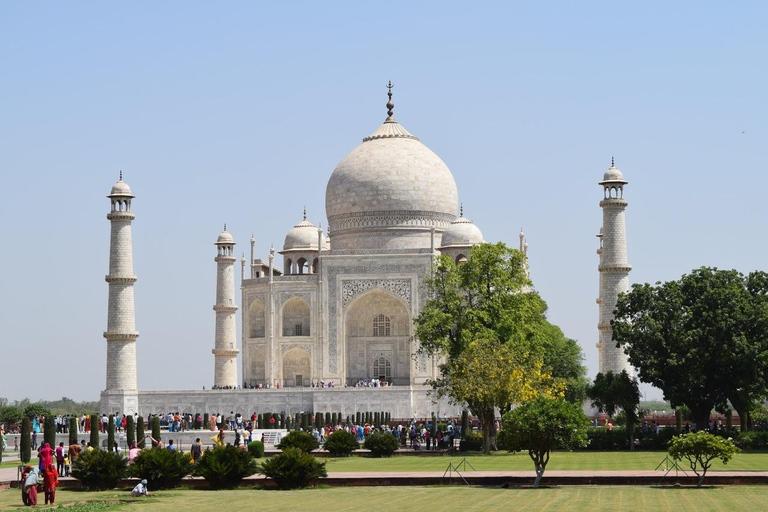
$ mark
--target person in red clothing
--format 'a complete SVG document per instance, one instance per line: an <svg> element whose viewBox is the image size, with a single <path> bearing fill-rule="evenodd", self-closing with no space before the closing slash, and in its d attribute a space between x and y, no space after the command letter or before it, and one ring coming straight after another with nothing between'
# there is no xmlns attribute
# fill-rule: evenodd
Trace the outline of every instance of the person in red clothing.
<svg viewBox="0 0 768 512"><path fill-rule="evenodd" d="M53 456L54 452L49 443L44 443L43 447L38 453L40 461L40 466L43 472L53 463Z"/></svg>
<svg viewBox="0 0 768 512"><path fill-rule="evenodd" d="M44 476L44 482L45 504L54 504L56 491L56 487L58 483L58 472L54 464L50 464L46 469Z"/></svg>
<svg viewBox="0 0 768 512"><path fill-rule="evenodd" d="M26 480L28 476L32 470L32 465L27 465L23 467L20 477L20 485L22 497L22 502L26 507L29 503L29 497L27 488L25 486Z"/></svg>

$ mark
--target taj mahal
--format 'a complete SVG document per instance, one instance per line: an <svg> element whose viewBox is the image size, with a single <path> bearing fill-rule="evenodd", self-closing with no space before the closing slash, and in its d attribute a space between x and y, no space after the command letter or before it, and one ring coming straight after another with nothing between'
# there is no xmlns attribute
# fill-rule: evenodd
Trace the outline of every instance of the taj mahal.
<svg viewBox="0 0 768 512"><path fill-rule="evenodd" d="M359 411L387 411L395 418L427 417L433 413L455 417L462 408L445 400L435 402L425 382L438 376L438 360L418 354L413 322L425 304L423 284L437 255L448 255L459 264L468 258L471 247L484 242L481 230L463 214L454 177L441 159L394 119L391 82L386 120L338 163L327 183L325 201L328 233L304 216L287 233L281 250L270 249L267 260L256 258L254 239L250 239L250 258L235 257L236 241L225 228L215 241L216 297L213 307L216 320L212 351L214 368L213 389L148 391L138 389L136 352L139 335L135 325L132 232L134 194L121 175L108 196L111 208L107 216L111 226L108 285L106 388L101 394L101 412L149 413L214 411L271 412L334 411L346 416ZM629 288L625 225L624 176L613 164L599 183L602 188L603 225L599 234L598 346L601 372L631 370L623 352L612 344L610 322L618 294ZM236 266L240 267L240 296L236 294ZM527 253L527 245L521 232L519 249ZM242 331L238 334L236 316L240 310ZM358 387L359 382L376 383L376 387Z"/></svg>

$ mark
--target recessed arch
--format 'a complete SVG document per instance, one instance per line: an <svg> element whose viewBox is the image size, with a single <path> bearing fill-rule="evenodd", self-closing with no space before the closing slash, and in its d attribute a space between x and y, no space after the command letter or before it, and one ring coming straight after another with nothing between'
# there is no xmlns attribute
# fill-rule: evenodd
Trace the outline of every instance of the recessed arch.
<svg viewBox="0 0 768 512"><path fill-rule="evenodd" d="M265 314L266 312L264 304L258 300L253 300L249 306L248 311L248 332L250 338L258 338L265 337Z"/></svg>
<svg viewBox="0 0 768 512"><path fill-rule="evenodd" d="M294 297L285 302L282 309L282 330L283 336L310 336L310 306L308 302L298 297Z"/></svg>

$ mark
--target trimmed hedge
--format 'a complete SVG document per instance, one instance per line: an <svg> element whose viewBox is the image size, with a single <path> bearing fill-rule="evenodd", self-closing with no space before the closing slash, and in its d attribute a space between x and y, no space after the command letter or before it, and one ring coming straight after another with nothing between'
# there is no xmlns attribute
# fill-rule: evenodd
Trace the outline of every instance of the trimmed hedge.
<svg viewBox="0 0 768 512"><path fill-rule="evenodd" d="M324 444L324 449L328 451L332 457L347 457L354 451L360 447L354 435L343 430L337 430L328 436Z"/></svg>
<svg viewBox="0 0 768 512"><path fill-rule="evenodd" d="M462 431L463 438L460 442L460 451L483 451L483 438L482 434L466 431Z"/></svg>
<svg viewBox="0 0 768 512"><path fill-rule="evenodd" d="M290 448L297 448L308 453L319 448L319 443L311 433L303 431L292 431L281 439L280 443L276 447L283 450Z"/></svg>
<svg viewBox="0 0 768 512"><path fill-rule="evenodd" d="M265 451L264 444L258 440L254 440L247 444L247 449L251 456L255 458L260 458L264 456Z"/></svg>
<svg viewBox="0 0 768 512"><path fill-rule="evenodd" d="M400 445L399 440L393 435L389 433L379 432L373 432L364 442L364 448L370 450L371 457L390 457L399 449Z"/></svg>

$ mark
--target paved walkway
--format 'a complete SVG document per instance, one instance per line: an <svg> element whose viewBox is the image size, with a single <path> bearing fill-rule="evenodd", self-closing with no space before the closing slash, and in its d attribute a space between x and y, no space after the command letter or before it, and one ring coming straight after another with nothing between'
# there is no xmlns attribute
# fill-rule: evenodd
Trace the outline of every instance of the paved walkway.
<svg viewBox="0 0 768 512"><path fill-rule="evenodd" d="M533 471L463 471L449 475L439 472L330 472L327 479L321 480L324 485L359 486L380 486L384 485L407 486L437 485L446 483L495 486L507 485L518 486L532 485L535 476ZM571 471L546 471L542 483L553 485L651 485L680 483L685 484L695 484L696 478L692 472L687 471L687 477L680 471L677 478L673 469L665 478L665 471L636 470L632 471L596 471L575 470ZM768 485L768 471L713 471L708 473L705 483L717 485L753 484ZM16 468L1 468L0 473L0 489L15 485L17 474ZM74 478L61 477L61 487L75 487L79 485ZM188 477L188 485L205 487L204 479ZM246 479L246 483L260 483L266 479L260 475L255 475Z"/></svg>

